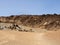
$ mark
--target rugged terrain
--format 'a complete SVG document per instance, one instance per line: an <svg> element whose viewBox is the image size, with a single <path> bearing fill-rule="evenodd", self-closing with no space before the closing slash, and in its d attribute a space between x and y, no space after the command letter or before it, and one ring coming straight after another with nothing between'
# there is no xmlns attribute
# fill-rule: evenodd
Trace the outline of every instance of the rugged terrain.
<svg viewBox="0 0 60 45"><path fill-rule="evenodd" d="M57 31L57 28L59 31L60 27L60 15L56 14L45 14L47 15L43 14L44 15L14 15L3 17L4 16L0 17L0 29L9 29L14 30L12 29L16 30L15 29L20 31L33 32L39 31L38 32L41 30L44 31L42 30L47 31L47 30L50 31ZM35 31L35 29L36 29L36 30Z"/></svg>
<svg viewBox="0 0 60 45"><path fill-rule="evenodd" d="M17 15L5 16L7 17L1 16L0 19L0 45L60 45L60 15L56 14L45 14L47 15L44 14L42 15Z"/></svg>

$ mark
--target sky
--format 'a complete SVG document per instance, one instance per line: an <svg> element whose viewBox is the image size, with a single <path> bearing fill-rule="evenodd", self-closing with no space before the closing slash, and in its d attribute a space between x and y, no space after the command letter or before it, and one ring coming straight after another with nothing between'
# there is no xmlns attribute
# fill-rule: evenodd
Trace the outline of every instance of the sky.
<svg viewBox="0 0 60 45"><path fill-rule="evenodd" d="M35 15L38 14L36 15L45 14L54 14L55 13L60 14L60 0L0 0L0 16L4 16L15 15L26 14L30 14Z"/></svg>

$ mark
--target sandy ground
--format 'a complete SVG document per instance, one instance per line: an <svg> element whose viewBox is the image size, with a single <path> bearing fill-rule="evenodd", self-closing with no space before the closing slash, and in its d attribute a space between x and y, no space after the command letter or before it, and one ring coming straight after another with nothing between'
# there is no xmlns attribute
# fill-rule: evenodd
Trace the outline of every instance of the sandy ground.
<svg viewBox="0 0 60 45"><path fill-rule="evenodd" d="M0 31L0 45L60 45L60 31L51 31L43 33L38 33L34 32L36 33L32 32L24 32L14 31L10 31L4 30L6 31Z"/></svg>

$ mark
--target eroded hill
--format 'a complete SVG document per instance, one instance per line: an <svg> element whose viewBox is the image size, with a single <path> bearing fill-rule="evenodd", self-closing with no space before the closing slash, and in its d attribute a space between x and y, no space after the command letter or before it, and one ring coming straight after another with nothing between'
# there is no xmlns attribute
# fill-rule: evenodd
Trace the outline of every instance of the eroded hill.
<svg viewBox="0 0 60 45"><path fill-rule="evenodd" d="M14 15L8 16L8 17L4 17L2 16L2 17L0 17L0 28L1 28L1 23L4 23L4 25L5 25L5 22L7 24L9 23L10 26L7 27L12 29L16 29L16 28L19 29L21 31L21 24L22 26L26 26L22 28L25 28L25 27L30 27L30 29L29 30L32 31L32 28L46 29L46 30L59 30L60 29L60 15L54 14L52 15L52 14L47 14L47 15L15 15L15 16ZM6 28L7 26L5 26ZM11 24L13 24L11 25ZM3 24L2 24L3 25ZM28 29L27 29L28 30ZM34 32L34 31L33 31Z"/></svg>

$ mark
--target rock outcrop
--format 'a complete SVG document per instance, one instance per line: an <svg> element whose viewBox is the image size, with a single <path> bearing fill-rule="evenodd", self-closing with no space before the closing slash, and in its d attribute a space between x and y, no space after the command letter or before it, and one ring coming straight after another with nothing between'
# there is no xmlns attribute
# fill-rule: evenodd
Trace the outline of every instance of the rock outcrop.
<svg viewBox="0 0 60 45"><path fill-rule="evenodd" d="M17 27L20 28L19 25L23 25L23 26L32 27L32 28L41 28L41 29L47 29L47 30L56 30L56 29L60 29L60 15L57 15L57 14L47 14L47 15L15 15L16 16L12 15L7 17L4 17L2 16L2 17L0 17L0 23L11 23L11 24L17 24L12 26L12 27L9 27L9 28L12 28L12 29ZM12 28L12 27L14 27Z"/></svg>

